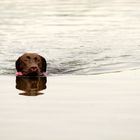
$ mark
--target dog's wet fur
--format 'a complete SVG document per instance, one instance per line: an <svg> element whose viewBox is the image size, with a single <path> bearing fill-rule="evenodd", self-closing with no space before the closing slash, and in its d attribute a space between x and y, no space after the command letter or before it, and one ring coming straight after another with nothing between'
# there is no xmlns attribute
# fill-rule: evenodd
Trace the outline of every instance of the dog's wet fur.
<svg viewBox="0 0 140 140"><path fill-rule="evenodd" d="M15 65L16 65L16 68L17 72L21 72L23 75L24 76L39 76L43 74L45 71L46 73L47 63L44 57L43 57L36 53L26 53L24 54L18 58Z"/></svg>

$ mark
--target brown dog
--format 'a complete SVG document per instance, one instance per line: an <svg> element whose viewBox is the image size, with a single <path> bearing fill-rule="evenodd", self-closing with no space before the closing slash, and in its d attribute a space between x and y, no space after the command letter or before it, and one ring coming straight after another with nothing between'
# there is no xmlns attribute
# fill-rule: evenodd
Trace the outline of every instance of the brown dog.
<svg viewBox="0 0 140 140"><path fill-rule="evenodd" d="M35 53L26 53L24 54L18 58L18 61L17 59L15 66L16 64L16 69L17 71L16 76L43 76L46 71L47 64L45 58Z"/></svg>

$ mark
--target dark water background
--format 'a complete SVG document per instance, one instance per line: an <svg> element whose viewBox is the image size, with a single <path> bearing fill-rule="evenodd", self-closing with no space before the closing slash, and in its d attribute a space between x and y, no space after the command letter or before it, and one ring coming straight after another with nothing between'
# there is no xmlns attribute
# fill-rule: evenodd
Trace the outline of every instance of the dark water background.
<svg viewBox="0 0 140 140"><path fill-rule="evenodd" d="M48 62L48 74L80 74L84 75L89 74L97 74L101 73L121 71L129 69L140 68L140 1L136 0L66 0L0 0L0 75L15 74L15 61L23 52L36 52L44 56Z"/></svg>

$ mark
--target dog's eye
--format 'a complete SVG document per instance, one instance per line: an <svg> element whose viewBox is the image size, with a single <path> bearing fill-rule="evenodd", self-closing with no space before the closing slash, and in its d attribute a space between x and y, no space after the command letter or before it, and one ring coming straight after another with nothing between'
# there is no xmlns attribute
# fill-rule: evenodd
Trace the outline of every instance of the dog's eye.
<svg viewBox="0 0 140 140"><path fill-rule="evenodd" d="M31 57L29 56L26 57L27 59L31 59Z"/></svg>
<svg viewBox="0 0 140 140"><path fill-rule="evenodd" d="M37 62L39 62L39 59L36 57L33 59Z"/></svg>

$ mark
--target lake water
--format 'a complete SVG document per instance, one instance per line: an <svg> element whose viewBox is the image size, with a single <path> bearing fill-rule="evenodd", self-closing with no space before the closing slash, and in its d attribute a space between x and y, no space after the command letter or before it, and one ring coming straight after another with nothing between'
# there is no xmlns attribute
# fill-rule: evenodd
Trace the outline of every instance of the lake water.
<svg viewBox="0 0 140 140"><path fill-rule="evenodd" d="M132 69L139 68L140 64L140 1L136 0L66 0L0 0L0 75L15 74L15 61L23 52L36 52L44 56L48 62L48 73L52 75L55 74L80 74L84 75L91 74L97 74L111 72L122 71L128 69Z"/></svg>

